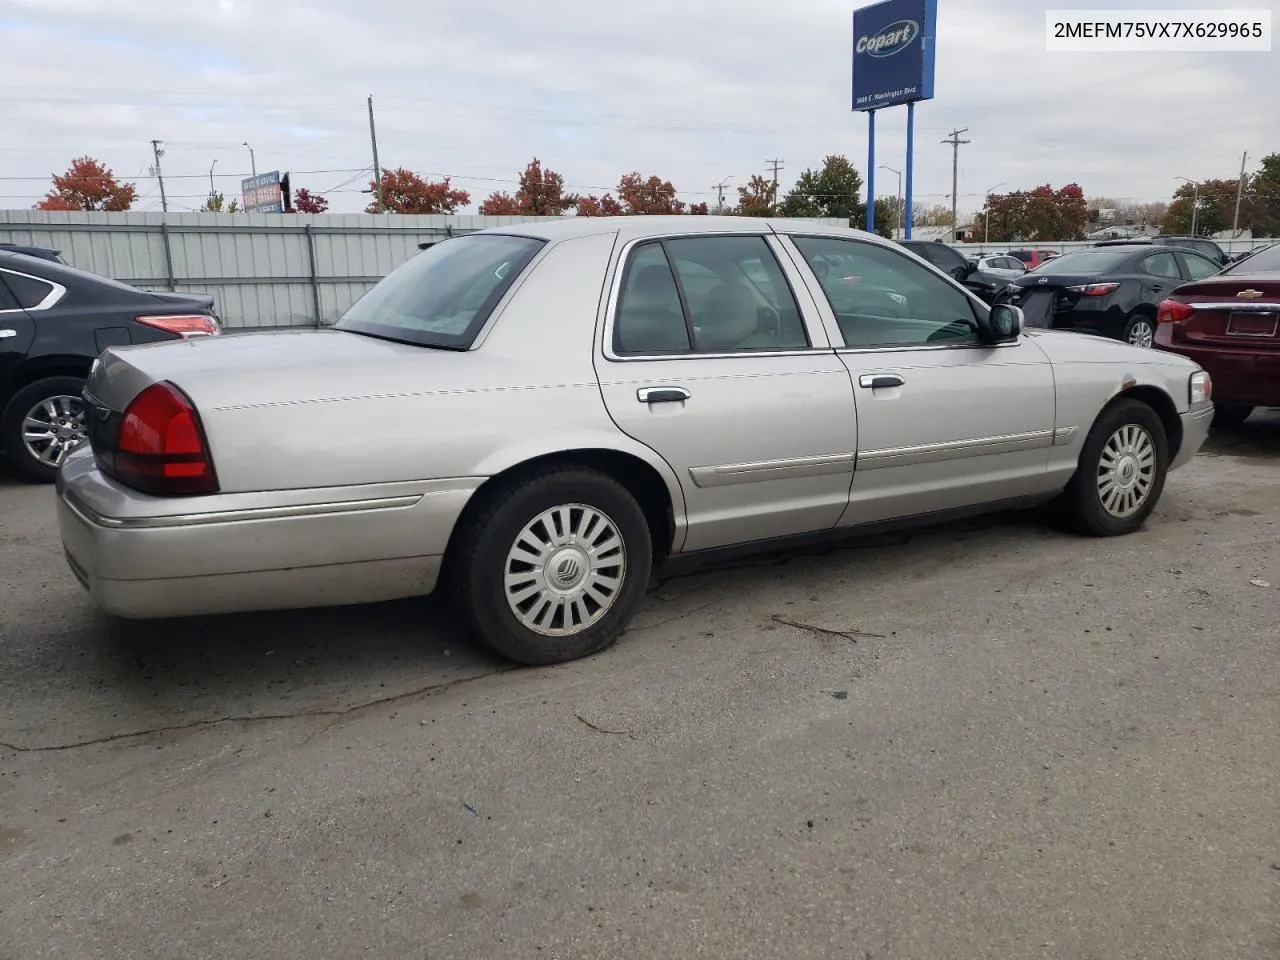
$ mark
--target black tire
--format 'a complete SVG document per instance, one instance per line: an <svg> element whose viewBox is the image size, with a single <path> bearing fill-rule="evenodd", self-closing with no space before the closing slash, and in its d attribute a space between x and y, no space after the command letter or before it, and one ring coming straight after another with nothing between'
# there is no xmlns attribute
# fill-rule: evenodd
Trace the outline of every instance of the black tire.
<svg viewBox="0 0 1280 960"><path fill-rule="evenodd" d="M1255 408L1251 406L1238 406L1215 404L1212 427L1221 428L1228 428L1237 427L1243 424L1253 412Z"/></svg>
<svg viewBox="0 0 1280 960"><path fill-rule="evenodd" d="M1168 441L1163 423L1151 407L1137 400L1120 399L1105 409L1096 420L1085 441L1076 471L1060 499L1061 516L1072 529L1081 534L1098 537L1124 535L1140 529L1158 502L1164 486L1169 462ZM1099 483L1103 454L1110 440L1125 427L1135 427L1145 432L1154 448L1154 463L1145 498L1133 512L1121 516L1104 505Z"/></svg>
<svg viewBox="0 0 1280 960"><path fill-rule="evenodd" d="M454 537L446 565L447 585L460 615L475 638L503 656L525 665L550 665L584 657L607 648L620 636L648 587L652 557L650 529L643 510L629 492L615 479L595 470L573 466L552 466L499 483L464 521ZM576 632L551 635L531 628L518 618L504 588L510 553L524 529L548 509L577 504L602 513L623 541L619 552L626 562L621 568L621 582L607 606L598 604L598 619ZM543 596L557 596L529 565L530 589L539 584ZM564 617L573 616L563 605L547 625L564 624ZM578 559L573 543L561 547L568 561ZM586 515L581 511L574 511L573 522Z"/></svg>
<svg viewBox="0 0 1280 960"><path fill-rule="evenodd" d="M1154 342L1155 322L1152 318L1140 313L1136 313L1128 316L1121 338L1127 343L1138 346L1151 347ZM1141 331L1140 343L1135 341Z"/></svg>
<svg viewBox="0 0 1280 960"><path fill-rule="evenodd" d="M9 402L0 418L0 445L13 468L23 479L37 483L52 483L57 477L57 466L44 463L28 450L23 439L23 422L28 412L44 400L60 396L81 397L85 382L82 378L68 376L54 376L37 381L19 390Z"/></svg>

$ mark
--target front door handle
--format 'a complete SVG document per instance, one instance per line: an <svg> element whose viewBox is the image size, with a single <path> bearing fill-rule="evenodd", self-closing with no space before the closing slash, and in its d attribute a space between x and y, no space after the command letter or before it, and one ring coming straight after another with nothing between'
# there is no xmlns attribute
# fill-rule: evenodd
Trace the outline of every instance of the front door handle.
<svg viewBox="0 0 1280 960"><path fill-rule="evenodd" d="M905 380L902 376L895 374L864 374L859 377L859 386L863 388L875 389L884 388L899 387L905 385Z"/></svg>
<svg viewBox="0 0 1280 960"><path fill-rule="evenodd" d="M664 386L662 387L645 387L637 390L637 397L639 402L646 403L681 402L691 399L691 393L687 389L676 386Z"/></svg>
<svg viewBox="0 0 1280 960"><path fill-rule="evenodd" d="M17 336L17 331L13 329L4 328L6 329L0 329L0 339L12 338Z"/></svg>

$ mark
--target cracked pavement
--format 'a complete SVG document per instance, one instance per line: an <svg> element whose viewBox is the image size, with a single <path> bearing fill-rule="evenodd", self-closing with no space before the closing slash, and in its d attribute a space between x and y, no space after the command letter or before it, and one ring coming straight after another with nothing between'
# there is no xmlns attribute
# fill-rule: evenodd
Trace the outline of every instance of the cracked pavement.
<svg viewBox="0 0 1280 960"><path fill-rule="evenodd" d="M661 581L618 646L594 658L549 669L515 669L473 648L431 600L332 610L146 624L115 624L98 615L64 565L53 523L52 490L0 479L0 958L571 958L804 957L1195 958L1276 960L1280 945L1280 413L1219 436L1169 484L1157 514L1139 535L1100 542L1046 530L1032 515L1003 516L920 534L754 560Z"/></svg>

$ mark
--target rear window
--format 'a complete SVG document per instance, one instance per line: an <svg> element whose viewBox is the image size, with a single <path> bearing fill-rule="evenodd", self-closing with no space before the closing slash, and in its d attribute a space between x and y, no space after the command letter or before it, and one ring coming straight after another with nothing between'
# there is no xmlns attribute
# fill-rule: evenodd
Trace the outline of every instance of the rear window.
<svg viewBox="0 0 1280 960"><path fill-rule="evenodd" d="M1035 273L1072 273L1089 274L1113 270L1133 255L1133 249L1096 249L1091 249L1071 252L1043 263L1030 272Z"/></svg>
<svg viewBox="0 0 1280 960"><path fill-rule="evenodd" d="M1032 252L1028 251L1015 250L1010 253L1010 256L1019 260L1025 263L1029 263L1033 260L1033 256Z"/></svg>
<svg viewBox="0 0 1280 960"><path fill-rule="evenodd" d="M1280 272L1280 243L1263 249L1237 264L1231 266L1226 272L1230 273L1247 274L1258 272Z"/></svg>
<svg viewBox="0 0 1280 960"><path fill-rule="evenodd" d="M54 287L47 282L27 276L7 271L0 271L0 282L4 283L8 290L19 307L30 309L37 307L54 291Z"/></svg>
<svg viewBox="0 0 1280 960"><path fill-rule="evenodd" d="M334 328L429 347L467 350L507 290L543 245L543 241L526 237L483 234L454 238L437 243L391 272L343 315Z"/></svg>

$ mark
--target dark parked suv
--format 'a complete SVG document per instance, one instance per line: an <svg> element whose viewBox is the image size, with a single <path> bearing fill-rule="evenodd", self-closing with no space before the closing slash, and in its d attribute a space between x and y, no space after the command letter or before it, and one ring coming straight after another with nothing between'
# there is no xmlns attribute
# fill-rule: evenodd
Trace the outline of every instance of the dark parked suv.
<svg viewBox="0 0 1280 960"><path fill-rule="evenodd" d="M1225 265L1231 259L1217 243L1204 238L1180 236L1169 236L1162 235L1154 237L1110 240L1098 242L1095 246L1102 247L1120 246L1140 244L1183 248L1192 250L1221 265Z"/></svg>
<svg viewBox="0 0 1280 960"><path fill-rule="evenodd" d="M37 482L51 482L67 453L85 438L85 411L81 393L92 363L107 347L221 333L209 295L150 293L49 259L0 250L0 448L20 475Z"/></svg>
<svg viewBox="0 0 1280 960"><path fill-rule="evenodd" d="M981 271L960 252L942 242L932 241L902 240L898 244L914 253L953 277L988 304L1011 283L1010 277Z"/></svg>

